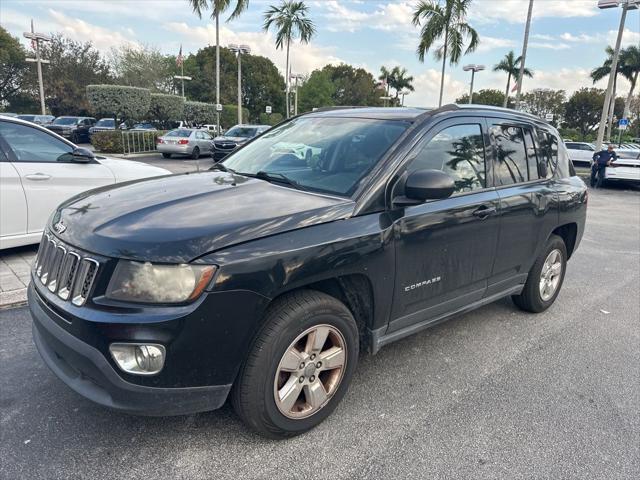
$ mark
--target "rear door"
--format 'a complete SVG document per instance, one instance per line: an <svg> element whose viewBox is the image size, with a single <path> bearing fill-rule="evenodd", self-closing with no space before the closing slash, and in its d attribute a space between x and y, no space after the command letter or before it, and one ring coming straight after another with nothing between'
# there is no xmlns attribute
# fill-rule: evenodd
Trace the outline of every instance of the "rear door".
<svg viewBox="0 0 640 480"><path fill-rule="evenodd" d="M26 198L28 212L27 233L35 233L43 230L46 221L55 207L72 196L92 188L115 183L115 178L110 170L96 161L88 163L79 163L72 161L73 146L36 127L5 121L0 123L0 135L7 145L9 159L20 177Z"/></svg>
<svg viewBox="0 0 640 480"><path fill-rule="evenodd" d="M544 162L539 152L540 146L533 126L516 120L503 120L495 118L488 118L488 125L493 154L494 180L500 200L500 231L497 252L487 294L492 295L524 283L538 251L558 221L556 194L553 185L553 173Z"/></svg>
<svg viewBox="0 0 640 480"><path fill-rule="evenodd" d="M491 184L491 174L486 162L486 130L483 118L459 117L440 123L431 129L408 156L406 169L408 173L421 169L441 169L455 180L456 192L449 198L430 201L418 205L392 208L396 255L396 275L392 316L389 331L395 331L438 316L483 298L492 269L497 246L499 197Z"/></svg>

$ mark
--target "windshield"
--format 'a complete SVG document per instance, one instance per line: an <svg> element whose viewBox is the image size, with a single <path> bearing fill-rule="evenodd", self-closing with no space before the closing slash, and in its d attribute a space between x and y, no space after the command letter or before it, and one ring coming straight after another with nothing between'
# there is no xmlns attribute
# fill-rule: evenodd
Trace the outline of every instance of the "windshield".
<svg viewBox="0 0 640 480"><path fill-rule="evenodd" d="M182 129L177 129L169 132L164 136L167 137L179 137L186 138L190 136L191 132L190 130Z"/></svg>
<svg viewBox="0 0 640 480"><path fill-rule="evenodd" d="M74 125L79 121L79 117L59 117L54 120L53 124L56 125Z"/></svg>
<svg viewBox="0 0 640 480"><path fill-rule="evenodd" d="M18 115L18 118L24 120L28 121L33 122L35 118L35 115Z"/></svg>
<svg viewBox="0 0 640 480"><path fill-rule="evenodd" d="M113 119L101 119L94 125L97 127L115 127L115 120Z"/></svg>
<svg viewBox="0 0 640 480"><path fill-rule="evenodd" d="M349 197L355 190L359 182L376 164L384 154L396 141L410 124L406 122L348 118L325 118L301 117L273 129L259 137L223 161L224 166L239 173L256 175L260 172L271 174L283 175L306 189Z"/></svg>
<svg viewBox="0 0 640 480"><path fill-rule="evenodd" d="M225 136L232 137L238 137L251 138L256 135L256 128L241 127L237 127L237 126L232 128L225 133Z"/></svg>

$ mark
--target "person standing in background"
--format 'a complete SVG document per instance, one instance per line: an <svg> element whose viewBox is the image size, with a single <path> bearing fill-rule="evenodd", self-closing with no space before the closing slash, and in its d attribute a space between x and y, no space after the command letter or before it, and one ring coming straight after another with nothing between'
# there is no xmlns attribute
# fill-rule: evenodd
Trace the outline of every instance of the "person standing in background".
<svg viewBox="0 0 640 480"><path fill-rule="evenodd" d="M603 150L599 152L594 153L592 166L590 183L592 188L601 188L605 175L606 167L611 165L611 163L617 161L617 156L614 150L614 146L609 143L607 150ZM597 181L595 180L597 175Z"/></svg>

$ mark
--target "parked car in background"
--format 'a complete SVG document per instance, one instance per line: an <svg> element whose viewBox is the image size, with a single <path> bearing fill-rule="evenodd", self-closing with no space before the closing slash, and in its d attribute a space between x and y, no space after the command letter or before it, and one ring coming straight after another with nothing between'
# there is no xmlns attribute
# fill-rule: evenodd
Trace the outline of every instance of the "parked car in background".
<svg viewBox="0 0 640 480"><path fill-rule="evenodd" d="M211 134L216 135L218 134L217 129L217 125L213 124L205 124L198 127L198 128L209 131Z"/></svg>
<svg viewBox="0 0 640 480"><path fill-rule="evenodd" d="M167 170L142 163L96 156L89 150L77 146L47 129L23 120L6 118L0 118L0 249L15 247L39 242L47 219L56 205L73 196L92 188L137 179L169 174ZM77 215L97 207L87 204L78 209Z"/></svg>
<svg viewBox="0 0 640 480"><path fill-rule="evenodd" d="M89 129L89 138L95 133L101 131L108 131L115 130L115 118L102 118L96 122L94 126Z"/></svg>
<svg viewBox="0 0 640 480"><path fill-rule="evenodd" d="M213 136L206 130L183 128L180 128L169 131L164 135L157 138L156 143L157 150L162 153L164 158L169 158L173 155L188 156L193 159L197 159L202 155L210 155L211 153Z"/></svg>
<svg viewBox="0 0 640 480"><path fill-rule="evenodd" d="M146 122L142 123L138 123L134 124L132 128L128 131L157 131L157 129L153 124Z"/></svg>
<svg viewBox="0 0 640 480"><path fill-rule="evenodd" d="M69 140L74 143L86 143L90 142L89 129L96 123L96 119L92 117L61 116L56 118L52 123L45 127L50 130Z"/></svg>
<svg viewBox="0 0 640 480"><path fill-rule="evenodd" d="M575 164L590 166L592 162L593 155L595 152L595 147L592 143L582 142L565 141L565 145L571 161Z"/></svg>
<svg viewBox="0 0 640 480"><path fill-rule="evenodd" d="M46 125L51 124L56 117L52 115L21 114L16 116L17 118L41 125Z"/></svg>
<svg viewBox="0 0 640 480"><path fill-rule="evenodd" d="M236 125L226 131L224 135L214 138L213 144L212 155L214 160L217 161L225 157L250 140L271 128L271 125Z"/></svg>
<svg viewBox="0 0 640 480"><path fill-rule="evenodd" d="M18 115L17 113L7 112L0 112L0 116L11 117L17 117Z"/></svg>
<svg viewBox="0 0 640 480"><path fill-rule="evenodd" d="M617 160L612 165L607 167L605 171L605 179L608 181L624 181L637 184L640 184L640 150L634 149L615 149L617 156Z"/></svg>
<svg viewBox="0 0 640 480"><path fill-rule="evenodd" d="M568 265L584 234L588 190L574 170L555 128L535 116L493 107L448 105L430 111L412 108L374 108L325 110L294 117L249 143L206 172L135 182L82 194L60 205L47 225L42 248L34 265L28 294L34 342L45 364L74 391L99 404L132 414L175 415L217 409L229 399L242 421L264 435L276 439L305 433L331 415L353 381L361 349L375 354L384 346L467 311L510 296L518 308L535 313L551 308L560 292ZM296 156L273 149L279 142L312 146L320 150L318 165L310 165ZM396 376L369 380L383 382L391 398L409 382L399 364ZM564 295L565 310L576 300ZM75 271L56 265L83 265ZM326 432L302 440L313 442ZM531 320L541 328L547 328L545 322Z"/></svg>

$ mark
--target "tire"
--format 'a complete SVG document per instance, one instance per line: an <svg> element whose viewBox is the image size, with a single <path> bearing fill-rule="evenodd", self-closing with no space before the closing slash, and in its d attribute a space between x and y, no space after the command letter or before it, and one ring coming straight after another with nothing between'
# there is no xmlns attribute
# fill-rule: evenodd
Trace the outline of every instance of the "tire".
<svg viewBox="0 0 640 480"><path fill-rule="evenodd" d="M347 391L358 360L359 339L356 322L347 307L334 297L314 290L302 290L284 296L274 302L267 311L264 323L256 337L242 366L231 393L231 402L239 417L250 427L263 436L276 439L290 437L306 432L319 424L331 414ZM276 400L288 385L297 400L289 406L285 404L287 397L280 401ZM314 342L309 339L321 338L325 330L329 332L327 340L319 350L306 347ZM320 364L324 369L330 362L339 364L342 357L342 367L334 367L324 370L315 368ZM326 352L339 352L339 342L343 342L342 356L336 355L328 356ZM315 401L307 400L307 392L319 392ZM289 356L292 348L303 357ZM288 359L293 359L288 365L295 365L284 371Z"/></svg>
<svg viewBox="0 0 640 480"><path fill-rule="evenodd" d="M529 273L525 285L521 294L512 296L512 300L520 309L534 313L538 313L542 312L551 306L554 302L561 289L566 271L567 261L567 253L566 246L562 238L556 235L551 235L546 244L541 254L536 260ZM553 265L560 265L560 271L557 273L557 268L547 269L545 264L549 259ZM546 286L554 288L544 289L542 283L543 269L546 271L543 273L547 276ZM552 259L552 253L557 256Z"/></svg>
<svg viewBox="0 0 640 480"><path fill-rule="evenodd" d="M171 158L171 154L169 153L162 153L163 158L167 159Z"/></svg>
<svg viewBox="0 0 640 480"><path fill-rule="evenodd" d="M73 144L77 145L79 142L79 137L77 133L73 133L70 139Z"/></svg>
<svg viewBox="0 0 640 480"><path fill-rule="evenodd" d="M200 151L199 147L195 147L192 152L191 157L191 159L196 160L198 159L200 155Z"/></svg>

